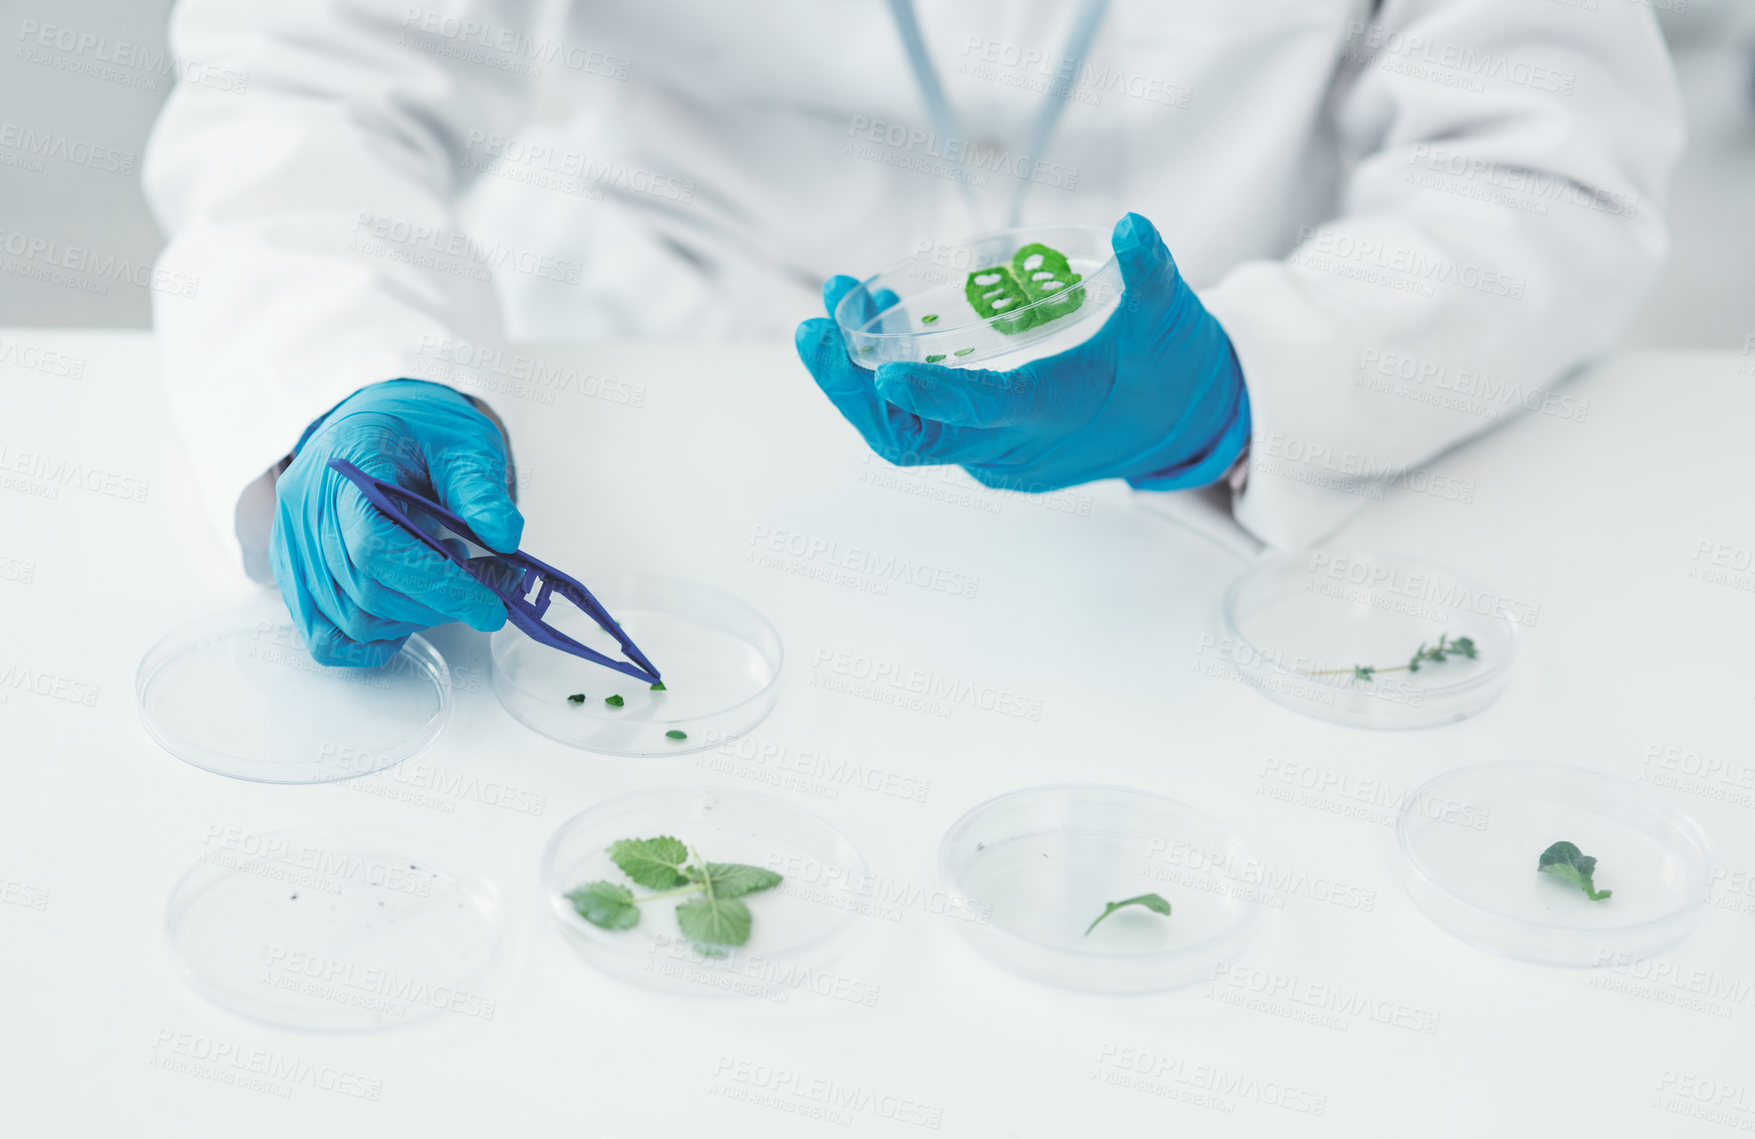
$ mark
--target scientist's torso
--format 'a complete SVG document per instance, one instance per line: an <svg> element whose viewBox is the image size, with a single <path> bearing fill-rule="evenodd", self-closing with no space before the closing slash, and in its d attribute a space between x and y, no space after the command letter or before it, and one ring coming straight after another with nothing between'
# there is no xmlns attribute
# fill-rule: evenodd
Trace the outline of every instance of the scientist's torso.
<svg viewBox="0 0 1755 1139"><path fill-rule="evenodd" d="M574 4L552 50L537 53L538 112L531 121L465 139L465 167L480 174L466 201L465 222L484 242L547 254L570 266L564 280L516 273L498 283L514 338L785 335L802 316L816 315L821 279L839 271L862 277L929 243L1017 223L1075 222L1107 227L1131 208L1152 217L1197 289L1244 259L1279 256L1330 209L1342 156L1327 124L1331 89L1371 5L1364 0L920 0L911 5L926 59L910 58L903 14L888 0L648 1ZM1073 56L1081 19L1096 17L1087 51ZM944 98L927 97L935 78Z"/></svg>

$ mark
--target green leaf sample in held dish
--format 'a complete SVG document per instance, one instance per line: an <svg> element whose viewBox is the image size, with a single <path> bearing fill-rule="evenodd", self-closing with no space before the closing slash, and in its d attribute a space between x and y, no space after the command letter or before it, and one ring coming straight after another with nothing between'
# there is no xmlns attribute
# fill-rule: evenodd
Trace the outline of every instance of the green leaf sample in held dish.
<svg viewBox="0 0 1755 1139"><path fill-rule="evenodd" d="M1537 870L1580 888L1593 902L1611 898L1612 890L1597 890L1594 886L1594 871L1598 862L1594 856L1584 855L1576 845L1567 841L1558 841L1549 846L1539 857Z"/></svg>
<svg viewBox="0 0 1755 1139"><path fill-rule="evenodd" d="M1024 331L1035 323L1035 314L1027 314L1015 320L993 319L1022 308L1029 303L1029 296L1016 280L1008 267L1001 265L971 272L966 278L965 293L969 304L983 319L992 320L995 329L1006 336Z"/></svg>
<svg viewBox="0 0 1755 1139"><path fill-rule="evenodd" d="M656 890L662 890L684 885L689 881L682 869L690 856L686 846L674 837L662 836L649 839L626 839L615 842L608 849L609 856L619 869L637 884Z"/></svg>
<svg viewBox="0 0 1755 1139"><path fill-rule="evenodd" d="M1032 324L1042 324L1073 312L1083 304L1085 290L1075 287L1082 279L1081 275L1072 271L1067 258L1057 250L1040 243L1032 243L1022 247L1014 254L1011 266L1014 278L1032 303L1058 297L1054 302L1032 311Z"/></svg>
<svg viewBox="0 0 1755 1139"><path fill-rule="evenodd" d="M1087 928L1085 932L1086 937L1101 922L1113 913L1128 906L1138 905L1164 916L1169 916L1172 911L1171 903L1155 893L1149 893L1117 902L1109 902L1103 911Z"/></svg>

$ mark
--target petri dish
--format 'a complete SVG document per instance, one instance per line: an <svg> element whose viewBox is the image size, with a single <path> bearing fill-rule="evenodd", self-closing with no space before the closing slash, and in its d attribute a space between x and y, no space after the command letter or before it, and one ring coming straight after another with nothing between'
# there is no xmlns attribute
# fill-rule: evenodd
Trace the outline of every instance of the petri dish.
<svg viewBox="0 0 1755 1139"><path fill-rule="evenodd" d="M1008 793L977 806L950 826L939 847L939 871L950 893L982 919L958 923L972 947L1000 967L1034 981L1068 989L1117 994L1167 990L1210 979L1217 964L1234 958L1250 936L1260 894L1246 881L1256 863L1240 839L1216 819L1178 800L1124 787L1068 784L1036 787ZM1087 927L1113 902L1154 892L1172 905L1168 918L1137 906L1117 910L1087 934Z"/></svg>
<svg viewBox="0 0 1755 1139"><path fill-rule="evenodd" d="M889 362L931 362L950 367L979 365L991 369L1007 369L1073 348L1094 334L1119 304L1124 289L1108 231L1076 225L1022 227L987 233L952 242L922 243L922 248L857 285L839 302L834 315L851 359L870 369ZM1012 264L1015 253L1038 242L1060 252L1080 279L1073 287L1081 299L1071 310L1063 296L1050 296L986 318L971 305L965 290L971 274Z"/></svg>
<svg viewBox="0 0 1755 1139"><path fill-rule="evenodd" d="M1593 967L1653 953L1683 940L1706 914L1713 857L1708 837L1696 821L1631 781L1571 765L1501 762L1448 771L1418 788L1402 807L1397 824L1398 874L1417 905L1436 924L1468 943L1511 958L1550 965ZM1537 870L1540 854L1561 839L1596 858L1595 887L1613 896L1594 902L1579 887Z"/></svg>
<svg viewBox="0 0 1755 1139"><path fill-rule="evenodd" d="M841 954L859 908L861 884L866 881L866 863L851 841L822 819L771 795L738 789L709 787L639 791L609 799L574 816L557 830L544 852L541 884L564 938L587 963L621 979L668 992L717 996L752 996L784 1003L798 989L814 985L821 972ZM566 894L599 879L627 885L639 896L652 892L632 884L606 854L610 844L624 838L675 837L713 861L745 863L771 869L784 876L780 886L745 897L754 920L747 945L705 952L682 936L671 902L642 905L638 925L622 931L605 930L580 918Z"/></svg>
<svg viewBox="0 0 1755 1139"><path fill-rule="evenodd" d="M388 768L420 752L437 738L451 716L450 675L445 661L423 637L411 636L401 651L380 669L322 667L311 658L279 599L201 617L166 635L149 650L136 671L136 696L144 729L163 749L194 766L232 778L286 784L320 783L352 778Z"/></svg>
<svg viewBox="0 0 1755 1139"><path fill-rule="evenodd" d="M759 612L733 596L704 585L656 576L628 576L609 581L593 593L663 675L666 690L656 693L639 680L542 645L509 626L494 634L491 642L493 687L502 705L520 722L551 739L593 752L632 757L676 756L715 747L752 729L768 715L778 697L783 652L779 634ZM569 605L551 607L546 619L569 636L612 657L619 656L618 644L587 616ZM572 695L584 695L583 703L572 703Z"/></svg>
<svg viewBox="0 0 1755 1139"><path fill-rule="evenodd" d="M1528 619L1535 609L1500 595L1451 570L1407 556L1340 550L1312 550L1266 557L1232 583L1221 606L1226 641L1218 647L1241 678L1278 704L1320 720L1370 729L1418 729L1462 720L1491 704L1505 688L1518 644L1516 621ZM1441 638L1469 638L1477 651L1474 659L1452 654L1440 663L1428 662L1416 671L1379 671L1368 680L1354 676L1354 666L1392 667L1408 662L1418 648L1436 646Z"/></svg>
<svg viewBox="0 0 1755 1139"><path fill-rule="evenodd" d="M282 1028L328 1032L359 1032L393 1028L441 1015L491 1020L497 1001L480 990L499 954L503 906L490 882L460 871L414 838L366 829L316 827L260 834L241 830L211 829L202 857L173 890L166 909L166 932L186 980L208 1000L246 1019Z"/></svg>

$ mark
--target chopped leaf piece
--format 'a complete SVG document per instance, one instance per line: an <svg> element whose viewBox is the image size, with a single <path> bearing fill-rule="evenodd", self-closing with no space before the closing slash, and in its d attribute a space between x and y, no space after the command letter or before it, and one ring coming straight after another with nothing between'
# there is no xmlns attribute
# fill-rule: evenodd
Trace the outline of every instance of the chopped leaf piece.
<svg viewBox="0 0 1755 1139"><path fill-rule="evenodd" d="M605 699L606 704L613 707L622 707L625 702L623 697L619 694L614 694Z"/></svg>
<svg viewBox="0 0 1755 1139"><path fill-rule="evenodd" d="M1541 853L1538 862L1538 871L1549 874L1560 880L1579 887L1593 902L1611 898L1612 890L1595 890L1593 878L1597 860L1594 856L1584 855L1576 845L1567 841L1558 841Z"/></svg>
<svg viewBox="0 0 1755 1139"><path fill-rule="evenodd" d="M720 863L708 862L706 866L706 871L714 896L721 898L734 898L772 888L782 882L782 876L770 870L748 864Z"/></svg>
<svg viewBox="0 0 1755 1139"><path fill-rule="evenodd" d="M575 693L566 698L568 702L577 705L582 705L586 699L585 693Z"/></svg>
<svg viewBox="0 0 1755 1139"><path fill-rule="evenodd" d="M650 685L649 688L652 691L665 691L667 690L665 685L661 680Z"/></svg>
<svg viewBox="0 0 1755 1139"><path fill-rule="evenodd" d="M971 347L954 350L953 355L957 357L963 357L972 353L975 349Z"/></svg>
<svg viewBox="0 0 1755 1139"><path fill-rule="evenodd" d="M930 354L925 357L925 362L930 363L936 363L946 358L945 354L939 353L941 354Z"/></svg>
<svg viewBox="0 0 1755 1139"><path fill-rule="evenodd" d="M599 927L612 930L626 930L638 924L640 914L632 893L627 887L606 881L597 881L574 890L566 896L581 917Z"/></svg>
<svg viewBox="0 0 1755 1139"><path fill-rule="evenodd" d="M676 729L666 730L666 737L673 740L683 740L687 739L687 732Z"/></svg>
<svg viewBox="0 0 1755 1139"><path fill-rule="evenodd" d="M1107 903L1105 909L1087 928L1085 932L1087 936L1100 922L1116 911L1128 906L1139 905L1165 916L1169 916L1172 910L1171 903L1155 893L1149 893L1121 901Z"/></svg>
<svg viewBox="0 0 1755 1139"><path fill-rule="evenodd" d="M688 858L688 850L681 841L673 837L663 836L649 839L626 839L615 842L608 849L609 856L628 877L640 885L657 890L668 889L686 884L688 880L680 870Z"/></svg>
<svg viewBox="0 0 1755 1139"><path fill-rule="evenodd" d="M746 904L738 899L718 899L709 894L687 900L679 904L676 911L679 924L684 934L692 940L707 945L744 945L748 940L752 924L751 914Z"/></svg>
<svg viewBox="0 0 1755 1139"><path fill-rule="evenodd" d="M921 320L923 324L930 324L935 323L940 319L938 314L927 314L922 316Z"/></svg>

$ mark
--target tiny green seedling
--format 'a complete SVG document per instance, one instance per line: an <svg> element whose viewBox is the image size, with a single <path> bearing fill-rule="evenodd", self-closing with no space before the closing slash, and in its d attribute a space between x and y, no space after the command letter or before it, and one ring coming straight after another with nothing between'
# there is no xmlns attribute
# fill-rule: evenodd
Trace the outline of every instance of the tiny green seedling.
<svg viewBox="0 0 1755 1139"><path fill-rule="evenodd" d="M1142 906L1156 913L1166 916L1171 914L1172 908L1169 902L1156 893L1149 893L1121 901L1107 903L1104 910L1087 928L1085 932L1086 937L1101 922L1113 913L1125 907L1137 905Z"/></svg>
<svg viewBox="0 0 1755 1139"><path fill-rule="evenodd" d="M637 897L629 887L602 879L579 887L565 895L582 919L612 932L634 928L640 920L640 904L674 898L685 898L675 907L679 926L686 937L704 947L745 945L754 922L744 896L774 888L784 879L776 872L747 864L707 862L675 837L663 836L647 839L623 839L606 848L611 860L635 884L658 892Z"/></svg>
<svg viewBox="0 0 1755 1139"><path fill-rule="evenodd" d="M1597 859L1593 856L1584 855L1576 845L1568 841L1558 841L1549 846L1538 858L1538 872L1549 874L1562 881L1577 886L1593 901L1608 900L1613 891L1595 889L1593 880Z"/></svg>
<svg viewBox="0 0 1755 1139"><path fill-rule="evenodd" d="M582 705L585 701L587 697L584 693L576 693L566 697L568 702L575 705Z"/></svg>
<svg viewBox="0 0 1755 1139"><path fill-rule="evenodd" d="M666 730L665 734L668 739L677 740L687 740L687 732L677 729Z"/></svg>
<svg viewBox="0 0 1755 1139"><path fill-rule="evenodd" d="M651 691L665 691L667 690L665 685L661 680L650 685L649 687Z"/></svg>
<svg viewBox="0 0 1755 1139"><path fill-rule="evenodd" d="M606 704L613 707L620 707L624 706L625 702L624 698L619 694L614 694L604 699Z"/></svg>
<svg viewBox="0 0 1755 1139"><path fill-rule="evenodd" d="M1349 668L1308 671L1302 673L1309 676L1350 675L1353 680L1370 682L1380 673L1403 671L1418 672L1424 663L1440 663L1452 656L1460 656L1469 659L1478 659L1478 649L1470 637L1459 637L1451 641L1446 634L1441 634L1437 644L1429 648L1423 641L1408 662L1393 667L1354 665Z"/></svg>

